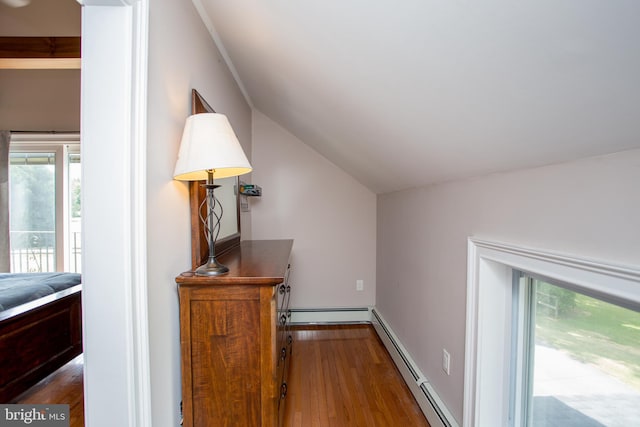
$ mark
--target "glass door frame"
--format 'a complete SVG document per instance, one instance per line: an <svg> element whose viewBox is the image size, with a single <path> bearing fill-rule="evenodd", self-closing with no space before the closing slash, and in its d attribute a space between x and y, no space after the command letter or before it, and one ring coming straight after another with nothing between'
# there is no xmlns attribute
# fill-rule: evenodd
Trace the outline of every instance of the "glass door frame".
<svg viewBox="0 0 640 427"><path fill-rule="evenodd" d="M56 271L70 271L70 261L68 255L70 251L70 242L68 230L70 225L69 184L68 167L70 153L80 153L80 133L40 133L24 132L24 133L11 133L10 152L41 153L55 153L55 224L54 228L55 236L55 264Z"/></svg>

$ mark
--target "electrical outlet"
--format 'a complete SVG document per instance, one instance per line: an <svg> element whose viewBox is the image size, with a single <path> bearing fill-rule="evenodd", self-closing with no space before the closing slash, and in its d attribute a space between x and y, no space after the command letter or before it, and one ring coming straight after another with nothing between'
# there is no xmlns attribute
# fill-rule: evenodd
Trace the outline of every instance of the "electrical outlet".
<svg viewBox="0 0 640 427"><path fill-rule="evenodd" d="M448 375L450 375L450 356L449 352L445 349L443 349L442 360L442 368L444 372Z"/></svg>
<svg viewBox="0 0 640 427"><path fill-rule="evenodd" d="M364 283L363 280L360 279L356 281L356 290L359 291L363 291L364 287Z"/></svg>

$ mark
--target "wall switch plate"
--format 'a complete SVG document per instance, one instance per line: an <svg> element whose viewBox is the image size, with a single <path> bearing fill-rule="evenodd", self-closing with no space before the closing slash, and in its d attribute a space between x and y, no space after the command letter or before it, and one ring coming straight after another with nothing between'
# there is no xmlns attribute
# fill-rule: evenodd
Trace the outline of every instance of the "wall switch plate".
<svg viewBox="0 0 640 427"><path fill-rule="evenodd" d="M364 283L363 280L357 280L356 283L356 290L359 291L363 291L364 287Z"/></svg>
<svg viewBox="0 0 640 427"><path fill-rule="evenodd" d="M448 375L450 375L450 356L449 352L445 349L443 349L442 362L442 368L444 372Z"/></svg>

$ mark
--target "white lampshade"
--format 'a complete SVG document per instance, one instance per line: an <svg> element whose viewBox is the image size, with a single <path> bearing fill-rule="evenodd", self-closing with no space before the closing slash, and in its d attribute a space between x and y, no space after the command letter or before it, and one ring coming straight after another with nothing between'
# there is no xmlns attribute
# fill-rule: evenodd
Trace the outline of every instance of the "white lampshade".
<svg viewBox="0 0 640 427"><path fill-rule="evenodd" d="M207 170L214 170L214 178L222 178L241 175L250 172L252 168L226 116L222 114L212 113L193 114L187 118L182 138L177 161L174 172L174 179L184 181L207 180Z"/></svg>

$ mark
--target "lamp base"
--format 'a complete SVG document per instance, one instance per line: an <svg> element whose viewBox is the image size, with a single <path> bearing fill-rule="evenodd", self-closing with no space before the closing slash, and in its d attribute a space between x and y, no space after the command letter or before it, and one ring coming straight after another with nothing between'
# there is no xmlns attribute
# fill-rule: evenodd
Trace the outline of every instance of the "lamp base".
<svg viewBox="0 0 640 427"><path fill-rule="evenodd" d="M229 268L221 264L217 261L215 257L209 257L208 262L202 265L195 270L195 276L216 276L228 273Z"/></svg>

